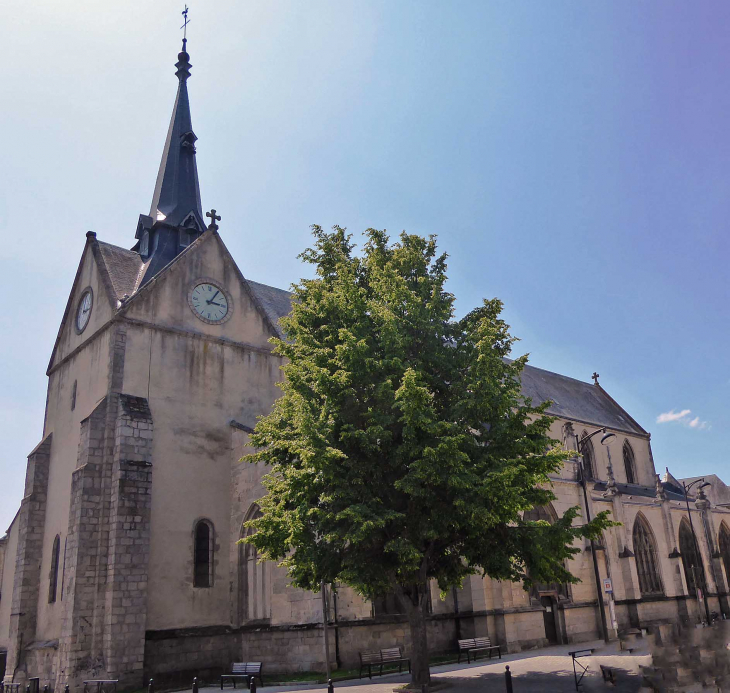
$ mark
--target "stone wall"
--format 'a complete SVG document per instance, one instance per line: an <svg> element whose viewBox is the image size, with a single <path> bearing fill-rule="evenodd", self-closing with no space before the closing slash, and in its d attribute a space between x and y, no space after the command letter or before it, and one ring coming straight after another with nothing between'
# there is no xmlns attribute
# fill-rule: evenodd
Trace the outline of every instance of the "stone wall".
<svg viewBox="0 0 730 693"><path fill-rule="evenodd" d="M217 676L229 669L232 662L241 660L241 634L225 627L176 630L149 632L145 641L144 660L144 680L152 678L158 683L167 687L174 686L189 687L193 678L197 677L201 683L217 683Z"/></svg>
<svg viewBox="0 0 730 693"><path fill-rule="evenodd" d="M139 685L142 679L144 661L150 531L153 427L151 414L146 399L120 394L114 437L114 463L112 476L109 524L109 544L104 636L104 649L107 671L122 684Z"/></svg>
<svg viewBox="0 0 730 693"><path fill-rule="evenodd" d="M18 527L18 544L16 554L9 633L6 678L10 682L17 670L15 681L24 682L28 672L22 649L34 641L37 621L37 609L40 590L40 573L42 554L52 436L50 434L28 457L24 496L17 519Z"/></svg>

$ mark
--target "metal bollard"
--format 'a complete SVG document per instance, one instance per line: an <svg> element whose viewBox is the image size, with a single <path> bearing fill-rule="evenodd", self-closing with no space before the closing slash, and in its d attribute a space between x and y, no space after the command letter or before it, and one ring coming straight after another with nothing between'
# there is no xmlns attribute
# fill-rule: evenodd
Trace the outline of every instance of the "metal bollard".
<svg viewBox="0 0 730 693"><path fill-rule="evenodd" d="M64 688L64 693L70 693L69 684L67 683Z"/></svg>
<svg viewBox="0 0 730 693"><path fill-rule="evenodd" d="M512 677L509 665L506 665L505 675L506 689L506 693L513 693Z"/></svg>
<svg viewBox="0 0 730 693"><path fill-rule="evenodd" d="M154 693L154 684L153 679L151 679L149 680L148 689L148 693Z"/></svg>
<svg viewBox="0 0 730 693"><path fill-rule="evenodd" d="M328 679L328 693L334 693L334 685L332 679Z"/></svg>
<svg viewBox="0 0 730 693"><path fill-rule="evenodd" d="M192 685L192 693L198 693L198 681L197 677L194 677Z"/></svg>
<svg viewBox="0 0 730 693"><path fill-rule="evenodd" d="M49 693L49 685L47 684L45 684L43 689L43 693Z"/></svg>
<svg viewBox="0 0 730 693"><path fill-rule="evenodd" d="M250 679L250 689L251 693L256 693L256 685L255 676L251 676Z"/></svg>

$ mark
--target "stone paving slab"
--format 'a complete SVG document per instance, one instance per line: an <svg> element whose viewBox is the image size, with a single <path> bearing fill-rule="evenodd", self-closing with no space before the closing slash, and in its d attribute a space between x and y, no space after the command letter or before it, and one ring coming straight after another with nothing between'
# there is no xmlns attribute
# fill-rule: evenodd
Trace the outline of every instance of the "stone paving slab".
<svg viewBox="0 0 730 693"><path fill-rule="evenodd" d="M650 665L651 657L646 651L620 652L614 644L605 648L602 642L549 648L527 652L504 655L502 659L480 660L475 663L451 664L431 667L432 680L450 683L443 693L501 693L505 691L505 665L510 664L514 693L575 693L572 658L568 655L568 651L584 647L597 649L593 655L579 660L590 667L584 679L581 690L585 693L604 691L613 691L617 693L637 693L641 686L640 665ZM391 693L395 687L410 680L410 675L394 673L376 677L335 682L335 689L358 687L357 693ZM256 689L262 693L287 693L291 691L305 691L309 693L326 693L326 687L321 684L293 684L286 686L266 686ZM603 682L600 672L600 663L617 669L617 682L615 686ZM219 687L200 688L201 693L220 691Z"/></svg>

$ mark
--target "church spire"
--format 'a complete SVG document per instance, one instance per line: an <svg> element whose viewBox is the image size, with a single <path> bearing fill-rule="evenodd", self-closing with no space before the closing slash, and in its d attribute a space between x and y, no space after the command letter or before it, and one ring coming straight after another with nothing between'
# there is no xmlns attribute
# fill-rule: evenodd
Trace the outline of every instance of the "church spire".
<svg viewBox="0 0 730 693"><path fill-rule="evenodd" d="M192 213L198 229L202 231L205 227L202 210L195 154L196 150L195 145L197 138L193 131L187 87L187 81L190 76L190 57L186 49L187 39L183 39L183 45L176 64L179 85L166 140L151 206L150 215L154 221L162 221L171 226L190 226L188 216Z"/></svg>
<svg viewBox="0 0 730 693"><path fill-rule="evenodd" d="M155 187L149 216L140 214L136 237L139 241L135 247L147 264L141 284L145 284L206 229L202 209L195 153L197 138L192 129L187 83L192 65L186 47L187 39L183 38L182 48L175 66L178 80L178 89Z"/></svg>

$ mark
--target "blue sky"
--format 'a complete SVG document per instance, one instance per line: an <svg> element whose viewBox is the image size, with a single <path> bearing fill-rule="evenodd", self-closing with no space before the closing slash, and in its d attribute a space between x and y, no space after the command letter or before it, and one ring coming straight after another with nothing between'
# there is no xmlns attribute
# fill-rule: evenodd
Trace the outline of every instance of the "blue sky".
<svg viewBox="0 0 730 693"><path fill-rule="evenodd" d="M342 225L357 233L370 226L437 236L450 257L450 286L463 313L488 296L505 301L505 315L533 364L587 381L596 369L607 391L650 431L657 470L669 466L676 476L715 472L729 481L730 310L728 282L730 191L730 3L661 1L523 2L221 0L192 2L189 32L192 77L189 83L204 207L219 209L221 234L246 277L285 288L305 271L295 256L309 243L309 224ZM0 312L0 527L7 527L21 498L26 456L40 440L46 387L45 369L88 229L112 243L131 247L138 214L148 211L176 86L173 66L180 43L181 3L166 0L113 3L38 0L4 6L2 131L4 164L0 169L0 266L6 310Z"/></svg>

